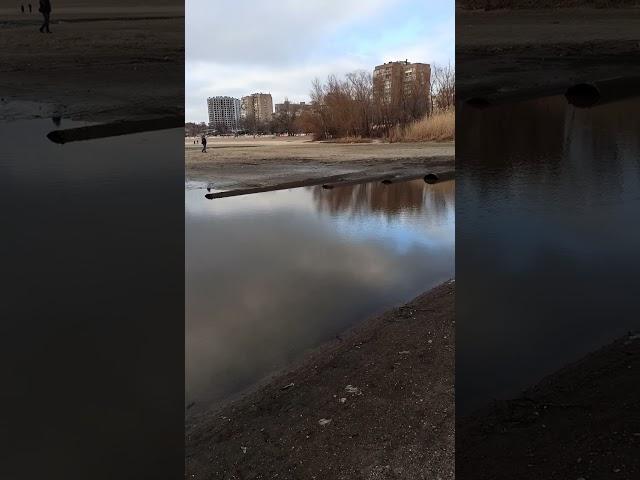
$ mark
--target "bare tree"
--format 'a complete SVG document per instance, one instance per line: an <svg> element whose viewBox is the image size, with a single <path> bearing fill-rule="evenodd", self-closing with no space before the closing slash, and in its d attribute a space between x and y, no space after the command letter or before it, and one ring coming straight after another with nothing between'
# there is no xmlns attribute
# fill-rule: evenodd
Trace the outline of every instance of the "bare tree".
<svg viewBox="0 0 640 480"><path fill-rule="evenodd" d="M387 134L390 128L402 127L427 115L431 111L429 82L429 72L419 71L412 72L400 67L384 78L379 75L374 79L369 72L357 71L349 73L342 80L331 74L323 84L318 78L314 80L310 94L312 101L312 108L310 112L304 112L296 123L299 128L312 133L319 139L342 137L368 137ZM450 83L450 77L444 74L443 79Z"/></svg>
<svg viewBox="0 0 640 480"><path fill-rule="evenodd" d="M440 66L434 64L432 68L432 87L431 98L433 110L438 111L448 110L454 108L455 104L455 69L450 63L445 66Z"/></svg>

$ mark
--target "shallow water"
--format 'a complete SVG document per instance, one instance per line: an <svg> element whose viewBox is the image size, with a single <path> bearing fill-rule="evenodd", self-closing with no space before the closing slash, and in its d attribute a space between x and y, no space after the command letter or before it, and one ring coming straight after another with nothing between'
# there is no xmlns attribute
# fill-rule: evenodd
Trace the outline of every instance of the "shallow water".
<svg viewBox="0 0 640 480"><path fill-rule="evenodd" d="M337 187L331 190L309 187L211 200L204 199L205 190L185 189L186 201L186 402L204 403L223 399L253 384L272 372L289 364L305 352L369 316L404 302L454 276L454 183L450 181L433 185L418 180L390 185L375 183Z"/></svg>
<svg viewBox="0 0 640 480"><path fill-rule="evenodd" d="M183 428L182 397L184 351L182 342L184 301L183 172L182 128L58 145L45 138L49 131L84 125L59 118L0 123L0 207L2 211L2 271L4 279L0 328L0 373L5 382L0 397L9 413L3 426L15 448L7 465L3 461L0 478L68 478L70 471L87 478L113 478L123 471L123 462L130 475L163 478L176 465L174 439L182 437ZM121 452L135 452L134 459Z"/></svg>
<svg viewBox="0 0 640 480"><path fill-rule="evenodd" d="M568 106L563 96L480 110L463 109L457 165L457 279L456 394L457 412L464 414L497 398L509 398L566 364L639 326L640 284L636 278L640 268L640 135L640 100L606 104L589 109L578 109Z"/></svg>

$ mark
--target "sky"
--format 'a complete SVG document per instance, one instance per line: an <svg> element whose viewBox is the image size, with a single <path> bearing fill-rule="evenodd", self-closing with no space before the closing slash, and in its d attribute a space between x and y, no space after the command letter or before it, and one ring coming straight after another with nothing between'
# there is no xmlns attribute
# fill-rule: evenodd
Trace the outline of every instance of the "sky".
<svg viewBox="0 0 640 480"><path fill-rule="evenodd" d="M454 64L455 52L455 23L454 0L186 0L186 22L185 113L187 121L208 122L206 100L209 96L226 95L238 98L256 92L271 93L274 103L282 103L286 96L291 102L308 101L312 82L316 78L325 79L331 74L338 76L357 70L373 71L375 66L388 61L407 59L411 62Z"/></svg>

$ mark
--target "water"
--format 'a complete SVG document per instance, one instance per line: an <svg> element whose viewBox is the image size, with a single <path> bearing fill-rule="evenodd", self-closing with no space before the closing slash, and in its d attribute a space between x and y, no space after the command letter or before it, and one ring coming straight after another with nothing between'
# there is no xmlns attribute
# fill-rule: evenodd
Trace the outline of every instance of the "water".
<svg viewBox="0 0 640 480"><path fill-rule="evenodd" d="M203 189L186 188L186 401L200 404L224 399L297 359L307 350L331 338L368 316L404 302L454 276L454 183L450 181L432 185L417 180L398 184L384 185L376 183L337 187L331 190L310 187L210 200L205 199Z"/></svg>
<svg viewBox="0 0 640 480"><path fill-rule="evenodd" d="M640 326L637 315L640 296L640 284L636 279L640 268L640 139L640 100L606 104L590 109L574 109L561 96L480 110L463 107L457 166L457 294L456 395L457 411L463 414L489 403L493 398L509 398L566 364Z"/></svg>
<svg viewBox="0 0 640 480"><path fill-rule="evenodd" d="M0 372L5 382L0 398L10 414L0 428L12 444L11 462L1 462L1 478L68 478L71 471L90 478L117 478L125 465L130 475L159 477L168 476L180 450L175 443L183 433L183 342L183 320L184 290L183 171L182 128L58 145L49 141L45 135L52 130L84 125L64 119L0 122L0 205L2 209L2 264L4 281L2 306Z"/></svg>

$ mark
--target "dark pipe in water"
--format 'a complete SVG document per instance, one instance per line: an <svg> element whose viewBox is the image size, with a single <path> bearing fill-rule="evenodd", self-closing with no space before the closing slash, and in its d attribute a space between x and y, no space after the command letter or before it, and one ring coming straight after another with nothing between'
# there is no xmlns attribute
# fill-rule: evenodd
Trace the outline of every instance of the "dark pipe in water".
<svg viewBox="0 0 640 480"><path fill-rule="evenodd" d="M565 93L565 97L570 104L580 108L585 108L623 100L640 96L640 77L622 77L595 81L591 83L585 83L576 85L569 88Z"/></svg>
<svg viewBox="0 0 640 480"><path fill-rule="evenodd" d="M387 184L391 184L392 182L392 181L388 179L383 179L381 183L387 185Z"/></svg>
<svg viewBox="0 0 640 480"><path fill-rule="evenodd" d="M588 108L597 104L600 100L601 96L601 92L595 84L581 83L568 88L565 93L565 97L568 103L579 108Z"/></svg>
<svg viewBox="0 0 640 480"><path fill-rule="evenodd" d="M47 138L55 143L62 144L72 142L124 135L166 129L178 128L184 125L184 117L176 116L164 117L141 120L126 120L62 130L55 130L48 133Z"/></svg>
<svg viewBox="0 0 640 480"><path fill-rule="evenodd" d="M333 189L334 187L333 185L327 184L323 184L322 187L324 189Z"/></svg>
<svg viewBox="0 0 640 480"><path fill-rule="evenodd" d="M424 181L429 184L432 184L438 182L439 178L435 173L430 173L424 176Z"/></svg>

